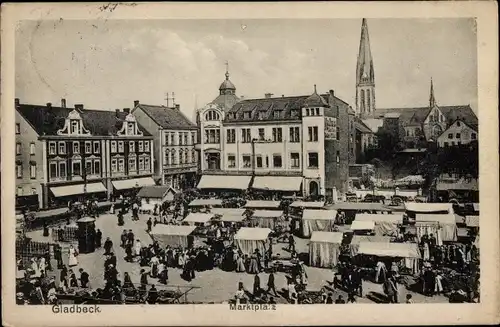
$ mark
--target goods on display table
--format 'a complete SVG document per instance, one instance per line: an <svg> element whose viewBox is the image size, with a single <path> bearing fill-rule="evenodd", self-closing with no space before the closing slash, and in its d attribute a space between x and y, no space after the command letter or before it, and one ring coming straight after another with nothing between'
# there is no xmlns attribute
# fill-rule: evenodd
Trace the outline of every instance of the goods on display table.
<svg viewBox="0 0 500 327"><path fill-rule="evenodd" d="M396 236L399 228L403 223L403 213L385 214L368 214L360 213L356 214L355 221L373 221L375 224L374 232L375 230L376 235Z"/></svg>
<svg viewBox="0 0 500 327"><path fill-rule="evenodd" d="M194 226L184 226L172 225L158 224L153 227L150 233L153 239L159 243L162 247L166 247L168 245L172 247L181 246L179 247L186 248L190 247L193 243L193 238L192 234L196 227Z"/></svg>
<svg viewBox="0 0 500 327"><path fill-rule="evenodd" d="M360 244L363 242L387 243L391 242L391 237L386 236L368 235L353 235L353 236L349 244L349 248L350 256L354 257L354 256L358 254Z"/></svg>
<svg viewBox="0 0 500 327"><path fill-rule="evenodd" d="M400 265L409 269L413 274L417 274L419 271L419 261L421 257L420 251L418 245L415 243L403 243L381 242L368 242L360 242L359 247L358 254L367 255L371 255L381 257L402 258Z"/></svg>
<svg viewBox="0 0 500 327"><path fill-rule="evenodd" d="M239 250L244 254L252 255L257 248L261 254L264 254L268 247L269 238L268 238L271 231L269 228L257 228L243 227L235 234L234 241Z"/></svg>
<svg viewBox="0 0 500 327"><path fill-rule="evenodd" d="M362 233L373 232L375 228L375 222L371 221L364 221L354 220L349 229L355 233Z"/></svg>
<svg viewBox="0 0 500 327"><path fill-rule="evenodd" d="M316 267L330 268L337 265L340 252L340 247L342 243L343 237L343 233L339 232L334 232L312 231L311 238L309 244L309 253L310 265Z"/></svg>
<svg viewBox="0 0 500 327"><path fill-rule="evenodd" d="M302 236L307 238L310 237L312 232L317 231L329 232L334 230L334 225L337 212L336 210L323 210L305 209L302 214L301 227L301 232Z"/></svg>
<svg viewBox="0 0 500 327"><path fill-rule="evenodd" d="M417 214L415 218L415 225L417 233L417 239L419 243L421 237L425 234L429 235L432 234L436 236L437 245L441 245L445 242L457 241L457 232L456 219L454 214Z"/></svg>
<svg viewBox="0 0 500 327"><path fill-rule="evenodd" d="M283 216L283 211L275 210L255 210L252 215L251 219L252 223L256 223L258 227L274 229L276 225L276 220Z"/></svg>

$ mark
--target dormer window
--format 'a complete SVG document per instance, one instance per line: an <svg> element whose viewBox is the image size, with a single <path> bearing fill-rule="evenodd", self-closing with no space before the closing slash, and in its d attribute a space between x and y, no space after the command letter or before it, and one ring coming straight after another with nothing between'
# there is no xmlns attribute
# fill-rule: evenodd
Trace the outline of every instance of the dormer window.
<svg viewBox="0 0 500 327"><path fill-rule="evenodd" d="M258 116L259 119L264 119L265 117L266 112L264 111L259 111Z"/></svg>
<svg viewBox="0 0 500 327"><path fill-rule="evenodd" d="M214 110L210 110L206 113L205 118L208 121L214 121L219 120L219 114Z"/></svg>
<svg viewBox="0 0 500 327"><path fill-rule="evenodd" d="M251 113L249 110L248 112L244 112L244 119L251 119Z"/></svg>
<svg viewBox="0 0 500 327"><path fill-rule="evenodd" d="M79 121L77 120L71 120L71 134L79 134Z"/></svg>
<svg viewBox="0 0 500 327"><path fill-rule="evenodd" d="M281 110L276 110L273 112L273 116L275 119L279 119L281 116Z"/></svg>
<svg viewBox="0 0 500 327"><path fill-rule="evenodd" d="M306 116L310 116L310 110L308 109L306 109Z"/></svg>
<svg viewBox="0 0 500 327"><path fill-rule="evenodd" d="M135 124L131 122L129 122L127 128L127 135L134 135L135 133Z"/></svg>
<svg viewBox="0 0 500 327"><path fill-rule="evenodd" d="M297 118L299 117L299 113L297 109L292 109L291 112L291 117L293 118Z"/></svg>

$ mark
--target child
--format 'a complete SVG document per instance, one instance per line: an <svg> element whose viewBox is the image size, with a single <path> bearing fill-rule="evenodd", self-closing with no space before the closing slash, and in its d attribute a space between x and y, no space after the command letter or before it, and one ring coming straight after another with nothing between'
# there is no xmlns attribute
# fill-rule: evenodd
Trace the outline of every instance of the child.
<svg viewBox="0 0 500 327"><path fill-rule="evenodd" d="M406 302L407 304L411 304L413 303L412 296L411 294L407 294L406 297Z"/></svg>

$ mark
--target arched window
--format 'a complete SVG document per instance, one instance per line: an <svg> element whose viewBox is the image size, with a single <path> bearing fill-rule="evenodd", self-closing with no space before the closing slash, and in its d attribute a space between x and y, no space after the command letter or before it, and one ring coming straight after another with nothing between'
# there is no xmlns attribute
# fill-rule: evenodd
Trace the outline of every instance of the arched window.
<svg viewBox="0 0 500 327"><path fill-rule="evenodd" d="M177 150L173 149L171 151L171 165L173 165L177 164L176 151Z"/></svg>
<svg viewBox="0 0 500 327"><path fill-rule="evenodd" d="M367 103L367 111L371 111L371 101L370 90L368 90L366 91Z"/></svg>
<svg viewBox="0 0 500 327"><path fill-rule="evenodd" d="M194 148L192 151L192 161L194 164L197 160L197 156L196 151Z"/></svg>
<svg viewBox="0 0 500 327"><path fill-rule="evenodd" d="M365 94L364 90L361 90L361 112L364 112L365 110Z"/></svg>
<svg viewBox="0 0 500 327"><path fill-rule="evenodd" d="M179 151L179 164L183 164L184 162L184 153L182 152L184 152L181 148Z"/></svg>
<svg viewBox="0 0 500 327"><path fill-rule="evenodd" d="M206 114L205 116L205 120L210 121L219 120L219 114L214 110L209 110Z"/></svg>

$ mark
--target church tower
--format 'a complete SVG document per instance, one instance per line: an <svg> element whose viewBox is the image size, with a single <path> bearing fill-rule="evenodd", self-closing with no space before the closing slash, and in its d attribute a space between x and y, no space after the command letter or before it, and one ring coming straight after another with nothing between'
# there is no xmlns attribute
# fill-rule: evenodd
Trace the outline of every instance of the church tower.
<svg viewBox="0 0 500 327"><path fill-rule="evenodd" d="M364 17L362 21L360 43L356 69L356 113L362 117L369 116L375 111L375 79L372 55L371 54L370 45L367 22Z"/></svg>
<svg viewBox="0 0 500 327"><path fill-rule="evenodd" d="M236 96L236 88L234 84L230 81L229 76L229 64L226 60L226 67L225 80L220 84L219 91L219 95L211 102L218 105L224 110L228 110L235 104L241 100Z"/></svg>

